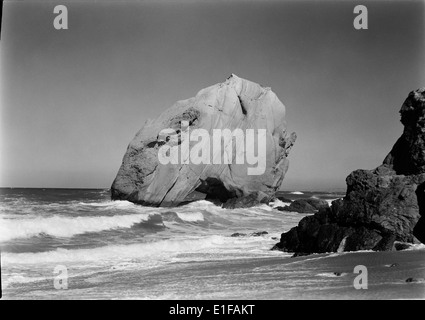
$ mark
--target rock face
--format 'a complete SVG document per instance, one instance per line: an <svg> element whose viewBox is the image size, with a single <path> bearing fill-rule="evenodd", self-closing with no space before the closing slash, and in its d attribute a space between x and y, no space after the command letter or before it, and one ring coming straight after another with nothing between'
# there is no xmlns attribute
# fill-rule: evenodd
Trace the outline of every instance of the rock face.
<svg viewBox="0 0 425 320"><path fill-rule="evenodd" d="M232 74L225 82L211 86L198 92L196 96L187 100L179 101L160 115L156 120L147 122L130 143L125 154L120 168L111 188L111 197L115 200L126 200L140 204L158 206L176 206L194 191L202 192L209 198L218 199L223 202L233 198L249 197L248 202L255 198L260 202L265 196L272 197L283 181L289 163L287 156L296 138L295 133L286 134L285 107L271 90ZM239 129L246 133L248 129L253 129L254 137L253 143L248 143L248 135L236 144L237 138L227 140L222 136L217 149L212 141L216 132L224 132L225 128L232 133ZM263 170L258 170L261 174L248 174L252 168L262 169L259 159L256 164L246 158L243 163L237 157L246 155L248 147L258 152L265 151ZM178 163L159 161L159 153L167 149L179 150L177 154ZM194 147L202 151L202 156L208 155L200 162L192 161ZM192 132L196 129L205 129L209 137L193 137ZM263 130L264 136L264 143L260 143L259 133ZM166 151L163 155L170 156L171 151Z"/></svg>
<svg viewBox="0 0 425 320"><path fill-rule="evenodd" d="M425 244L425 223L424 218L425 198L425 87L410 93L400 110L401 120L404 126L404 132L385 159L382 165L373 170L357 170L351 173L346 180L347 186L346 197L333 201L331 208L322 209L314 215L303 218L296 227L281 235L281 241L273 248L290 252L303 253L314 253L363 250L393 250L395 241L411 243L419 240Z"/></svg>

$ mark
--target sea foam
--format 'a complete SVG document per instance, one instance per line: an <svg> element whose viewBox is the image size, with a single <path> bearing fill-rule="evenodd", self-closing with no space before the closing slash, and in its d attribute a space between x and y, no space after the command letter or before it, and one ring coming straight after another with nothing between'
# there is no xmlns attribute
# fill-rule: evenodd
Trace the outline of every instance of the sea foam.
<svg viewBox="0 0 425 320"><path fill-rule="evenodd" d="M129 215L104 216L74 217L55 216L46 218L42 217L18 219L8 219L0 218L0 241L5 241L20 238L27 238L43 234L59 237L70 237L79 234L90 232L97 232L105 230L120 228L128 228L135 224L143 221L147 221L150 216L149 214L133 214Z"/></svg>

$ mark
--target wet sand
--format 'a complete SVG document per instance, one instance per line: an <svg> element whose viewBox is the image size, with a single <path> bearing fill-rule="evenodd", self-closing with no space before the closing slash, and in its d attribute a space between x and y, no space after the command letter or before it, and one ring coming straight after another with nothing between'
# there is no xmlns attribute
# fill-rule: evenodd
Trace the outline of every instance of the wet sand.
<svg viewBox="0 0 425 320"><path fill-rule="evenodd" d="M13 292L6 290L4 298L15 299L170 299L245 299L254 300L265 299L269 300L286 299L425 299L425 248L395 252L359 252L336 254L321 254L292 258L284 254L273 257L226 260L210 260L169 263L160 267L141 270L129 269L103 271L71 278L69 290L54 290L49 282L35 284L25 287L25 291ZM355 289L353 283L358 274L353 272L356 265L364 265L367 269L368 277L367 289ZM406 282L409 277L419 281Z"/></svg>

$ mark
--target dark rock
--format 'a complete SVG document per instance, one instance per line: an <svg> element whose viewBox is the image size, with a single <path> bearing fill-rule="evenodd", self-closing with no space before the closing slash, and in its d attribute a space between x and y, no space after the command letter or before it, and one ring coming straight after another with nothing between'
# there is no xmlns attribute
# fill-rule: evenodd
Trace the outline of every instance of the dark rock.
<svg viewBox="0 0 425 320"><path fill-rule="evenodd" d="M305 199L301 199L303 200L310 204L313 207L318 210L329 208L329 205L327 201L322 199L312 198L307 198Z"/></svg>
<svg viewBox="0 0 425 320"><path fill-rule="evenodd" d="M277 196L276 198L281 201L284 202L291 203L293 200L290 199L282 196Z"/></svg>
<svg viewBox="0 0 425 320"><path fill-rule="evenodd" d="M423 215L422 215L415 226L413 230L413 234L417 239L423 243L425 243L425 216Z"/></svg>
<svg viewBox="0 0 425 320"><path fill-rule="evenodd" d="M349 235L346 240L345 246L342 251L347 251L370 250L375 248L382 239L383 237L376 231L368 229L362 226L363 227L356 228L354 232Z"/></svg>
<svg viewBox="0 0 425 320"><path fill-rule="evenodd" d="M333 201L331 208L324 207L316 213L301 220L297 226L287 232L282 234L280 242L276 246L279 250L293 252L335 252L364 250L388 251L398 247L398 242L413 243L418 240L425 244L425 89L420 89L409 94L401 109L401 120L405 127L403 134L384 161L382 165L373 170L355 170L346 179L347 189L345 198ZM294 203L286 207L282 210L288 210ZM307 203L304 198L303 204Z"/></svg>
<svg viewBox="0 0 425 320"><path fill-rule="evenodd" d="M318 253L330 252L345 251L345 243L348 237L355 231L351 228L338 226L335 222L330 224L326 224L320 225L318 234L315 239L311 239L309 245L315 249L311 252L320 252Z"/></svg>
<svg viewBox="0 0 425 320"><path fill-rule="evenodd" d="M248 208L259 205L264 204L268 204L270 200L270 196L262 192L255 192L247 196L236 198L232 198L228 200L224 203L222 204L222 208L230 209L243 208Z"/></svg>
<svg viewBox="0 0 425 320"><path fill-rule="evenodd" d="M402 135L397 141L391 151L384 160L384 164L392 168L400 175L408 175L425 173L425 134L424 130L425 126L425 88L423 88L410 92L407 98L402 106L400 111L401 117L401 121L404 126L404 130Z"/></svg>
<svg viewBox="0 0 425 320"><path fill-rule="evenodd" d="M234 233L230 236L233 237L242 237L247 236L247 234L241 233Z"/></svg>
<svg viewBox="0 0 425 320"><path fill-rule="evenodd" d="M396 242L395 241L394 246L397 251L400 251L408 249L412 247L412 244L404 242Z"/></svg>
<svg viewBox="0 0 425 320"><path fill-rule="evenodd" d="M277 243L269 250L274 251L284 251L284 250L281 246L280 248L280 243Z"/></svg>
<svg viewBox="0 0 425 320"><path fill-rule="evenodd" d="M382 233L382 239L378 243L373 249L375 251L392 251L394 247L394 243L396 239L396 235L392 233L386 233L388 234Z"/></svg>
<svg viewBox="0 0 425 320"><path fill-rule="evenodd" d="M255 232L250 234L250 236L255 236L253 237L266 235L269 233L266 231L262 231L258 232Z"/></svg>
<svg viewBox="0 0 425 320"><path fill-rule="evenodd" d="M409 283L421 283L425 282L425 279L421 278L416 278L410 277L406 279L406 282Z"/></svg>
<svg viewBox="0 0 425 320"><path fill-rule="evenodd" d="M269 233L266 231L260 231L258 232L254 232L248 235L244 233L234 233L230 236L233 237L242 237L249 236L256 237L266 235Z"/></svg>
<svg viewBox="0 0 425 320"><path fill-rule="evenodd" d="M334 272L333 274L336 276L340 276L343 274L340 272Z"/></svg>
<svg viewBox="0 0 425 320"><path fill-rule="evenodd" d="M321 224L327 224L336 222L334 215L331 209L331 208L327 207L329 208L319 210L314 216L319 222Z"/></svg>
<svg viewBox="0 0 425 320"><path fill-rule="evenodd" d="M282 233L280 241L279 243L275 245L275 249L285 251L293 252L302 251L298 249L300 245L300 241L298 237L298 233L296 228L292 228L291 230L286 233Z"/></svg>
<svg viewBox="0 0 425 320"><path fill-rule="evenodd" d="M311 205L306 201L302 199L300 199L292 202L289 206L279 207L278 206L278 210L283 211L293 212L304 213L313 213L317 211L317 209Z"/></svg>
<svg viewBox="0 0 425 320"><path fill-rule="evenodd" d="M312 253L299 252L294 253L291 257L292 258L303 256L307 256L311 254Z"/></svg>
<svg viewBox="0 0 425 320"><path fill-rule="evenodd" d="M398 263L394 263L389 266L390 268L397 267L400 265Z"/></svg>
<svg viewBox="0 0 425 320"><path fill-rule="evenodd" d="M299 199L295 200L288 206L281 207L277 207L277 209L281 211L285 211L303 213L314 213L321 209L324 209L329 208L328 202L325 200L313 198L306 198L304 199Z"/></svg>

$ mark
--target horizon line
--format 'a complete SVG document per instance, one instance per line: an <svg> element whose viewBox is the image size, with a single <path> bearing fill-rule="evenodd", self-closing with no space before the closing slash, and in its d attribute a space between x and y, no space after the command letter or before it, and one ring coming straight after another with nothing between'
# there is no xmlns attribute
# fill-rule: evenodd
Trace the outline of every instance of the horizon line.
<svg viewBox="0 0 425 320"><path fill-rule="evenodd" d="M0 189L50 189L75 190L97 190L101 189L105 190L109 190L112 188L108 187L0 187ZM292 192L296 191L303 192L321 192L328 191L326 192L339 191L344 191L345 193L346 188L337 188L333 187L335 188L323 189L313 189L309 190L297 189L292 189L278 190L275 192Z"/></svg>

